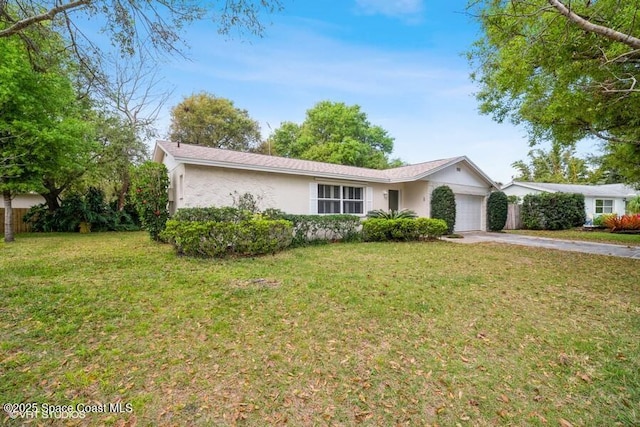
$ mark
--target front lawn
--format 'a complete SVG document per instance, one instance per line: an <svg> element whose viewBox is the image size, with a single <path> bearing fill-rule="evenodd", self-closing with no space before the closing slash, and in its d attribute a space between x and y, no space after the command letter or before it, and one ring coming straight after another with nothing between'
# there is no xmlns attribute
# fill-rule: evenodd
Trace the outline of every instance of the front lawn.
<svg viewBox="0 0 640 427"><path fill-rule="evenodd" d="M640 234L612 233L608 231L586 231L579 229L572 229L570 230L508 230L509 233L528 235L538 237L544 237L571 240L591 241L601 243L619 244L633 246L640 246Z"/></svg>
<svg viewBox="0 0 640 427"><path fill-rule="evenodd" d="M20 235L13 245L0 244L1 305L0 317L0 395L5 402L63 405L130 402L133 412L89 414L69 424L108 425L318 425L566 425L640 425L640 261L498 244L459 245L450 242L333 244L292 250L261 258L218 261L175 257L170 246L151 243L146 233L95 233L86 235Z"/></svg>

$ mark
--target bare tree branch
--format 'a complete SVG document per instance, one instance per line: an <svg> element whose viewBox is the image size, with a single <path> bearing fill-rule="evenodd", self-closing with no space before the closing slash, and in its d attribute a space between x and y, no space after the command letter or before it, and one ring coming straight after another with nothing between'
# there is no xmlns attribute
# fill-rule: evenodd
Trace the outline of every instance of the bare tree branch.
<svg viewBox="0 0 640 427"><path fill-rule="evenodd" d="M580 16L567 7L559 0L548 0L549 4L552 6L561 14L584 30L590 32L600 35L614 41L617 41L626 45L634 49L640 49L640 39L618 31L611 28L595 24Z"/></svg>
<svg viewBox="0 0 640 427"><path fill-rule="evenodd" d="M44 13L28 17L18 21L3 30L0 30L0 38L10 36L18 33L24 29L34 24L46 21L51 21L59 14L74 9L80 8L86 6L91 3L91 0L78 0L57 6Z"/></svg>

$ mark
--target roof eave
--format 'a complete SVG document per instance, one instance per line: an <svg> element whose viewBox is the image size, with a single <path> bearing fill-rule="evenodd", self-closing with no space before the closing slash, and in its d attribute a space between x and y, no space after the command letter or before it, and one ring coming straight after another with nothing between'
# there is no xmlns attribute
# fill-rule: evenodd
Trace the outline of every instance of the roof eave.
<svg viewBox="0 0 640 427"><path fill-rule="evenodd" d="M181 157L173 157L178 162L193 165L218 167L242 170L250 170L260 172L281 173L283 174L309 176L320 178L343 180L365 182L388 183L391 181L387 178L368 177L335 173L331 173L315 171L308 171L296 169L253 165L244 163L236 163L225 161L217 161L197 159Z"/></svg>

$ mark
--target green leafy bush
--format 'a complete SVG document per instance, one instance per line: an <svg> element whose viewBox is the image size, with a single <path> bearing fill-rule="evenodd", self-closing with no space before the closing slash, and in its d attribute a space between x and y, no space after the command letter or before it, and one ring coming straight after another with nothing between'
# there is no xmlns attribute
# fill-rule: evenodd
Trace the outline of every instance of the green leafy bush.
<svg viewBox="0 0 640 427"><path fill-rule="evenodd" d="M508 199L506 194L501 191L491 192L487 202L487 223L489 231L501 231L504 227L506 223L508 214Z"/></svg>
<svg viewBox="0 0 640 427"><path fill-rule="evenodd" d="M235 222L245 221L251 219L254 215L251 211L233 207L197 207L195 208L184 208L178 209L176 213L172 216L172 219L180 221L196 221Z"/></svg>
<svg viewBox="0 0 640 427"><path fill-rule="evenodd" d="M447 230L448 234L452 234L455 226L456 208L455 195L449 186L441 186L434 189L431 195L431 218L441 219L445 221L447 225Z"/></svg>
<svg viewBox="0 0 640 427"><path fill-rule="evenodd" d="M593 226L598 227L606 227L605 225L605 221L610 217L614 217L617 215L612 213L610 214L602 214L597 216L593 218Z"/></svg>
<svg viewBox="0 0 640 427"><path fill-rule="evenodd" d="M190 256L203 257L251 256L278 252L288 247L292 240L292 224L285 220L267 220L259 217L255 219L245 220L238 222L192 221L176 220L172 219L167 221L165 229L162 233L162 237L173 245L178 253Z"/></svg>
<svg viewBox="0 0 640 427"><path fill-rule="evenodd" d="M282 214L278 218L290 221L293 226L293 245L298 246L335 241L357 241L361 239L361 231L360 233L361 222L359 217L354 215L300 215ZM270 215L277 215L277 212L271 212Z"/></svg>
<svg viewBox="0 0 640 427"><path fill-rule="evenodd" d="M529 229L552 230L559 230L568 229L574 227L582 226L586 222L584 195L580 194L564 193L543 193L534 195L526 195L523 200L522 211L522 221L524 228Z"/></svg>
<svg viewBox="0 0 640 427"><path fill-rule="evenodd" d="M168 215L167 204L168 206L168 194L169 180L167 168L164 164L148 161L134 169L132 176L132 184L131 188L133 201L139 214L140 220L143 226L149 233L153 240L160 240L160 233L164 230Z"/></svg>
<svg viewBox="0 0 640 427"><path fill-rule="evenodd" d="M633 197L629 200L628 201L626 207L628 215L629 214L640 214L640 195L636 195L638 196Z"/></svg>
<svg viewBox="0 0 640 427"><path fill-rule="evenodd" d="M447 225L445 221L440 219L424 218L405 218L395 219L371 218L366 220L362 223L363 231L363 237L365 241L408 241L417 240L421 238L436 238L444 235L447 231Z"/></svg>
<svg viewBox="0 0 640 427"><path fill-rule="evenodd" d="M107 203L103 191L91 186L85 194L75 193L67 194L62 200L60 207L52 213L45 204L35 205L23 216L23 221L30 223L33 231L38 232L78 232L81 221L90 224L91 231L126 231L139 229L139 225L135 223L135 218L125 211L119 212Z"/></svg>

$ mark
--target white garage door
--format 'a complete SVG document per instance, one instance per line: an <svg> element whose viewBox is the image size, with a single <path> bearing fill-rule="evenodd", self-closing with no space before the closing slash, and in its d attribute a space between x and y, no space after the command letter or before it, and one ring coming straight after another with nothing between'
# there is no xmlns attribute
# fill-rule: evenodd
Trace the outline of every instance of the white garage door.
<svg viewBox="0 0 640 427"><path fill-rule="evenodd" d="M482 218L482 209L483 197L479 196L460 194L455 194L456 206L456 219L454 231L458 232L467 231L474 231L481 230Z"/></svg>

